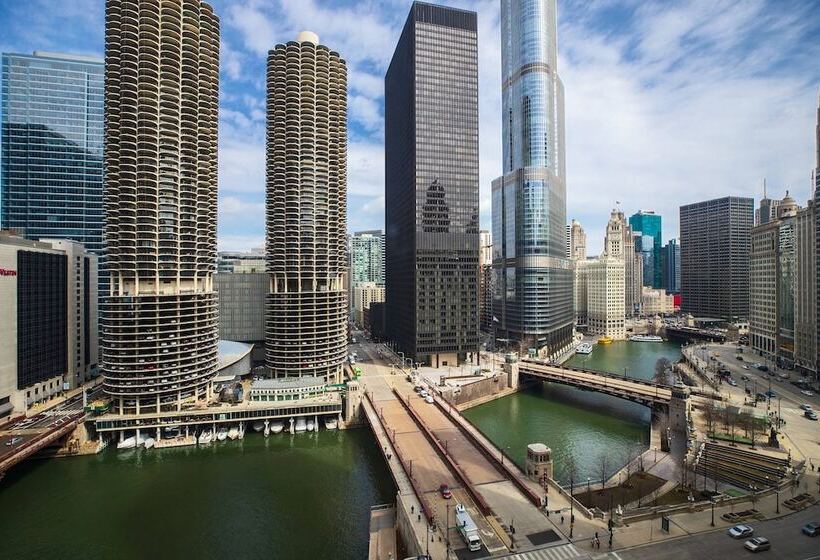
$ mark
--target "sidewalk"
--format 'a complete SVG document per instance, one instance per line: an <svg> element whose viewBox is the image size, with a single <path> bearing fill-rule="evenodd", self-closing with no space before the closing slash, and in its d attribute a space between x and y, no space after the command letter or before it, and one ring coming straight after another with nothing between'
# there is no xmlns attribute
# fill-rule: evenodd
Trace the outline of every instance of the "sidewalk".
<svg viewBox="0 0 820 560"><path fill-rule="evenodd" d="M100 375L95 378L76 388L65 392L61 395L40 403L36 403L29 408L26 412L26 416L29 417L54 408L62 404L73 397L81 394L84 389L92 389L101 384L104 378Z"/></svg>

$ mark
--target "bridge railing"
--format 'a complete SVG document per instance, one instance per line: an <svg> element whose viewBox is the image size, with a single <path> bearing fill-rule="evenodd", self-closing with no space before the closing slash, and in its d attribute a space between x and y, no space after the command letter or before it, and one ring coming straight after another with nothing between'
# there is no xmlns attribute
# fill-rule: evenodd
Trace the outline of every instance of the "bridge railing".
<svg viewBox="0 0 820 560"><path fill-rule="evenodd" d="M597 375L603 377L622 380L644 385L653 387L668 388L672 387L665 384L661 384L648 379L629 376L606 371L589 368L583 368L561 365L556 365L541 361L524 358L520 363L529 363L564 370Z"/></svg>
<svg viewBox="0 0 820 560"><path fill-rule="evenodd" d="M38 451L42 449L56 440L70 433L78 426L85 414L73 415L70 420L64 423L52 430L38 435L16 447L11 454L4 458L0 463L0 475L16 464L24 460Z"/></svg>

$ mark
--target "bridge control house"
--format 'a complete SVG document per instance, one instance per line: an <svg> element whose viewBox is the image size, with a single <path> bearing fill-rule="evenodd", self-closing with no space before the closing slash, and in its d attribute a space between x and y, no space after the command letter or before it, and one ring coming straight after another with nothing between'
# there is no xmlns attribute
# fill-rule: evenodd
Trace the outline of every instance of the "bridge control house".
<svg viewBox="0 0 820 560"><path fill-rule="evenodd" d="M0 420L13 414L23 412L34 404L79 386L96 374L98 366L97 257L78 243L65 240L30 241L0 230Z"/></svg>

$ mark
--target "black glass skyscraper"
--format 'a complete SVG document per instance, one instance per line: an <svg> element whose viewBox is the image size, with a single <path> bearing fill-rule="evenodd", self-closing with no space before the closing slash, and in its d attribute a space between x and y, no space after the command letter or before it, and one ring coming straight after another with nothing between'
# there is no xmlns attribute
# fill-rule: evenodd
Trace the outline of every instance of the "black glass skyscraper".
<svg viewBox="0 0 820 560"><path fill-rule="evenodd" d="M476 13L417 2L413 4L385 78L386 226L386 323L389 336L403 354L433 366L454 365L458 360L473 357L478 347L478 282L479 226L477 23Z"/></svg>

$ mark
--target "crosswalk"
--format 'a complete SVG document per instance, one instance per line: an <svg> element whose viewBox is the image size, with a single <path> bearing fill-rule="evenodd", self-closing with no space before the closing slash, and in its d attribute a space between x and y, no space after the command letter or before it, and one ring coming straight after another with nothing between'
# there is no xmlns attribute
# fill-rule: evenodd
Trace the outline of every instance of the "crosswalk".
<svg viewBox="0 0 820 560"><path fill-rule="evenodd" d="M591 557L585 552L581 551L573 544L562 545L534 550L521 553L507 557L506 560L572 560L581 559L586 560Z"/></svg>

